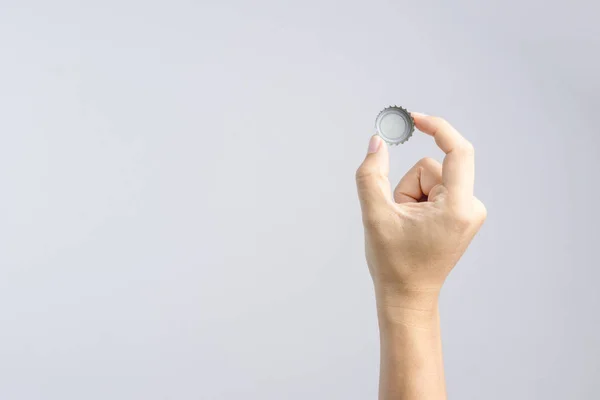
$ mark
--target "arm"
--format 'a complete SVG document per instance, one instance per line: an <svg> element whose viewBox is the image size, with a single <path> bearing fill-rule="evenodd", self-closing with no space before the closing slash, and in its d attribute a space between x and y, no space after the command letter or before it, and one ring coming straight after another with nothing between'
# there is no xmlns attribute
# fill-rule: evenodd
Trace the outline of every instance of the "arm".
<svg viewBox="0 0 600 400"><path fill-rule="evenodd" d="M438 306L439 293L447 276L464 252L486 217L486 210L482 203L473 196L474 162L473 147L455 129L442 119L413 113L417 128L434 137L437 144L446 154L443 165L432 159L424 158L406 173L392 193L388 179L389 159L387 146L377 135L371 139L368 153L356 175L365 231L366 258L375 288L381 342L380 400L439 400L446 399Z"/></svg>
<svg viewBox="0 0 600 400"><path fill-rule="evenodd" d="M416 307L424 307L416 309L408 309L403 306L395 307L384 305L378 306L378 314L380 334L380 399L445 399L445 389L440 330L439 316L436 298L430 304Z"/></svg>

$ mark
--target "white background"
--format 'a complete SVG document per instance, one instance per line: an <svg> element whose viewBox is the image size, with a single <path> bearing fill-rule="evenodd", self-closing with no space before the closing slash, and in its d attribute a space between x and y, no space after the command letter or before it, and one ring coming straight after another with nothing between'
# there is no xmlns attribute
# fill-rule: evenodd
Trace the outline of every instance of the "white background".
<svg viewBox="0 0 600 400"><path fill-rule="evenodd" d="M0 0L0 399L375 399L377 390L378 336L371 283L364 260L361 225L353 174L364 156L377 112L391 103L446 118L474 143L477 153L477 195L487 204L489 219L444 288L441 304L446 370L450 399L592 399L600 390L597 375L600 370L598 224L600 44L599 8L593 2L501 1L378 1L228 2L109 0L100 2ZM422 156L442 157L431 138L417 132L409 142L391 151L393 183Z"/></svg>

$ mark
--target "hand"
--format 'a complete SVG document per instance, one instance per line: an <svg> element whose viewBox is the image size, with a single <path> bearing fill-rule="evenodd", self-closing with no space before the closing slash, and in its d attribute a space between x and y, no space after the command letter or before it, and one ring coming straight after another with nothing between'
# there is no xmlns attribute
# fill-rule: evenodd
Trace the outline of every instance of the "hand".
<svg viewBox="0 0 600 400"><path fill-rule="evenodd" d="M356 174L356 178L365 231L366 256L379 304L390 304L395 306L421 308L434 307L440 290L447 276L464 252L486 217L486 210L483 204L473 196L474 174L474 148L449 123L440 118L412 113L417 129L434 137L437 144L446 155L442 165L431 158L424 158L408 171L392 193L388 178L389 166L389 156L386 143L377 135L371 138L368 154Z"/></svg>

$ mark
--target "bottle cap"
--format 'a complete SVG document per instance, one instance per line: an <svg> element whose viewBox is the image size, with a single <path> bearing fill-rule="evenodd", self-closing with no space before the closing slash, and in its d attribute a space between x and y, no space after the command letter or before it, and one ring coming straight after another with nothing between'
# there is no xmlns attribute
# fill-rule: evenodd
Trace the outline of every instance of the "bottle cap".
<svg viewBox="0 0 600 400"><path fill-rule="evenodd" d="M410 113L402 107L396 106L390 106L381 111L378 115L375 122L377 133L382 139L390 145L397 145L405 142L411 137L414 130L414 121Z"/></svg>

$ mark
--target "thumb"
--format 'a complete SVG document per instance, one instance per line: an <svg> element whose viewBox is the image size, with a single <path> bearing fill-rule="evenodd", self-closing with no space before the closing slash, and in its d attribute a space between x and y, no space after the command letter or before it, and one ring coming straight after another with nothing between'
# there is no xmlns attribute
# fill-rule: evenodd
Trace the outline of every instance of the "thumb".
<svg viewBox="0 0 600 400"><path fill-rule="evenodd" d="M391 202L392 202L390 183L388 179L389 169L389 156L387 144L377 135L373 135L370 140L367 154L363 162L358 169L356 173L356 180L359 197L363 214L375 212Z"/></svg>

